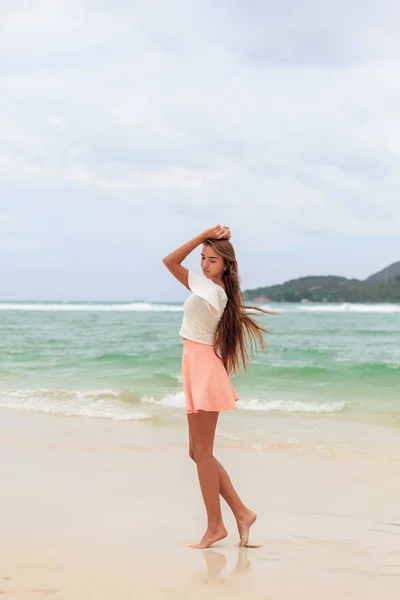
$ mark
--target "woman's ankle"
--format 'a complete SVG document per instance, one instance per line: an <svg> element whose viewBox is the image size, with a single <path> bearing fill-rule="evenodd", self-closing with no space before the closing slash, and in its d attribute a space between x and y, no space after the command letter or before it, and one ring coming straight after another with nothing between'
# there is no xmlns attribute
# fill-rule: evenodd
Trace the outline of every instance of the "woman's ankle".
<svg viewBox="0 0 400 600"><path fill-rule="evenodd" d="M235 515L236 521L241 521L247 518L252 512L251 510L244 506L242 507L236 511Z"/></svg>
<svg viewBox="0 0 400 600"><path fill-rule="evenodd" d="M225 527L223 522L222 517L221 518L213 519L212 521L208 521L207 530L211 532L214 531L216 531L220 529L224 529Z"/></svg>

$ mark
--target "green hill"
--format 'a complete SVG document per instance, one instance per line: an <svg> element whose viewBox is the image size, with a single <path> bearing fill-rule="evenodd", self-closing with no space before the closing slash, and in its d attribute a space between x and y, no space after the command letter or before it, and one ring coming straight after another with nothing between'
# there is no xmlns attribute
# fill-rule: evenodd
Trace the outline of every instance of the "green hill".
<svg viewBox="0 0 400 600"><path fill-rule="evenodd" d="M400 261L395 263L394 263L388 267L372 275L366 280L367 282L376 281L385 281L385 282L398 276L400 276Z"/></svg>
<svg viewBox="0 0 400 600"><path fill-rule="evenodd" d="M370 276L364 281L335 276L310 276L288 281L282 284L243 291L245 300L257 302L273 301L278 302L346 302L369 303L400 303L400 261Z"/></svg>

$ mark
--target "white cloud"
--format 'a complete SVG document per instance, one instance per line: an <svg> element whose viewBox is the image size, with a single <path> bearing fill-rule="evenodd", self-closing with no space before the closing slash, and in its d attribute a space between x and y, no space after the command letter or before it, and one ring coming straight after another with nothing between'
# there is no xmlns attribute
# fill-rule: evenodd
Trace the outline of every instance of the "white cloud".
<svg viewBox="0 0 400 600"><path fill-rule="evenodd" d="M400 213L399 192L400 123L399 42L394 25L400 9L389 1L319 3L315 0L273 2L257 1L156 2L44 1L0 3L0 67L0 133L1 212L9 215L6 227L24 236L24 248L29 238L39 261L66 236L77 234L74 241L85 254L85 232L92 240L103 239L109 226L109 243L125 245L129 237L149 246L149 260L208 224L228 220L247 262L242 268L254 273L253 260L260 261L260 251L279 255L284 247L294 247L305 239L314 239L314 248L323 248L323 236L349 237L367 246L375 236L397 236ZM46 244L35 244L35 237L43 235L34 214L50 217ZM303 274L304 265L294 258L287 275ZM388 262L398 259L399 245L387 256ZM348 262L341 256L337 268L347 271ZM152 241L146 239L146 223L151 223ZM252 275L248 284L263 284L258 280ZM360 269L366 252L359 253ZM19 252L16 265L22 269Z"/></svg>

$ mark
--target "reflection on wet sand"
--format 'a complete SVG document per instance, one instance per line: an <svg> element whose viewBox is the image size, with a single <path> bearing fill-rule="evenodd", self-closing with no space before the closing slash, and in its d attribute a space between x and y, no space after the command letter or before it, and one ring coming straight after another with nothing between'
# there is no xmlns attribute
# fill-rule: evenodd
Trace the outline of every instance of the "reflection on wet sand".
<svg viewBox="0 0 400 600"><path fill-rule="evenodd" d="M227 557L220 551L216 551L211 549L203 550L203 556L206 563L207 571L207 583L218 583L222 581L225 581L229 578L226 573L223 577L223 572L227 564ZM235 567L230 576L243 573L249 571L251 564L248 554L248 548L239 546L237 559Z"/></svg>

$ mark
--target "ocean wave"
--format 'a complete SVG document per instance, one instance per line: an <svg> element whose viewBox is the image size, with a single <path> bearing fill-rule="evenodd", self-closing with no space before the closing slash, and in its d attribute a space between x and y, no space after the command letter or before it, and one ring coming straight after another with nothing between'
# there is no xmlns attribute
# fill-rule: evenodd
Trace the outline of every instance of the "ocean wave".
<svg viewBox="0 0 400 600"><path fill-rule="evenodd" d="M183 306L179 305L160 304L154 303L135 302L131 303L112 303L114 304L77 303L0 303L0 311L40 311L57 312L76 311L109 312L164 312L183 312Z"/></svg>
<svg viewBox="0 0 400 600"><path fill-rule="evenodd" d="M84 390L50 389L42 388L37 390L21 389L0 391L0 407L21 410L68 416L107 419L118 421L129 421L148 420L153 418L152 414L136 411L119 402L120 393L114 390L105 389L99 390Z"/></svg>
<svg viewBox="0 0 400 600"><path fill-rule="evenodd" d="M270 372L274 374L274 376L283 375L297 376L306 377L313 379L314 376L327 374L331 371L328 367L318 366L311 364L302 363L299 361L296 362L292 361L286 361L289 363L287 364L283 361L276 361L271 364L270 368Z"/></svg>
<svg viewBox="0 0 400 600"><path fill-rule="evenodd" d="M400 304L363 304L341 303L343 304L331 305L333 304L325 305L312 305L298 306L299 310L311 312L337 312L344 313L342 312L361 313L400 313Z"/></svg>
<svg viewBox="0 0 400 600"><path fill-rule="evenodd" d="M238 408L243 410L275 412L292 413L336 413L342 411L346 405L344 401L320 403L321 404L289 400L276 400L266 401L255 399L250 400L239 402Z"/></svg>
<svg viewBox="0 0 400 600"><path fill-rule="evenodd" d="M303 381L309 381L310 385L314 385L325 380L327 382L347 379L350 383L361 377L367 379L381 378L383 376L387 377L386 383L395 382L395 377L398 377L397 373L392 372L400 368L399 358L391 359L386 362L358 362L346 357L338 357L323 366L317 366L314 364L301 364L301 362L278 360L272 361L268 369L269 376L287 381L292 381L298 378Z"/></svg>
<svg viewBox="0 0 400 600"><path fill-rule="evenodd" d="M354 363L349 367L349 371L352 371L360 373L366 376L383 375L391 375L387 371L396 370L400 368L400 362L397 360L390 360L386 362L376 363L370 363L366 362L362 363Z"/></svg>
<svg viewBox="0 0 400 600"><path fill-rule="evenodd" d="M144 395L140 400L141 403L152 404L174 408L185 408L185 398L183 392L174 393L168 394L160 399L156 399L152 396Z"/></svg>
<svg viewBox="0 0 400 600"><path fill-rule="evenodd" d="M242 398L238 403L238 408L242 410L255 411L284 412L282 413L333 413L340 412L345 407L346 403L342 401L321 403L319 404L315 403L287 400L275 400L267 401L256 399L247 400ZM139 402L174 408L185 408L185 399L183 391L173 394L169 394L159 399L157 399L152 396L146 395L141 398Z"/></svg>

